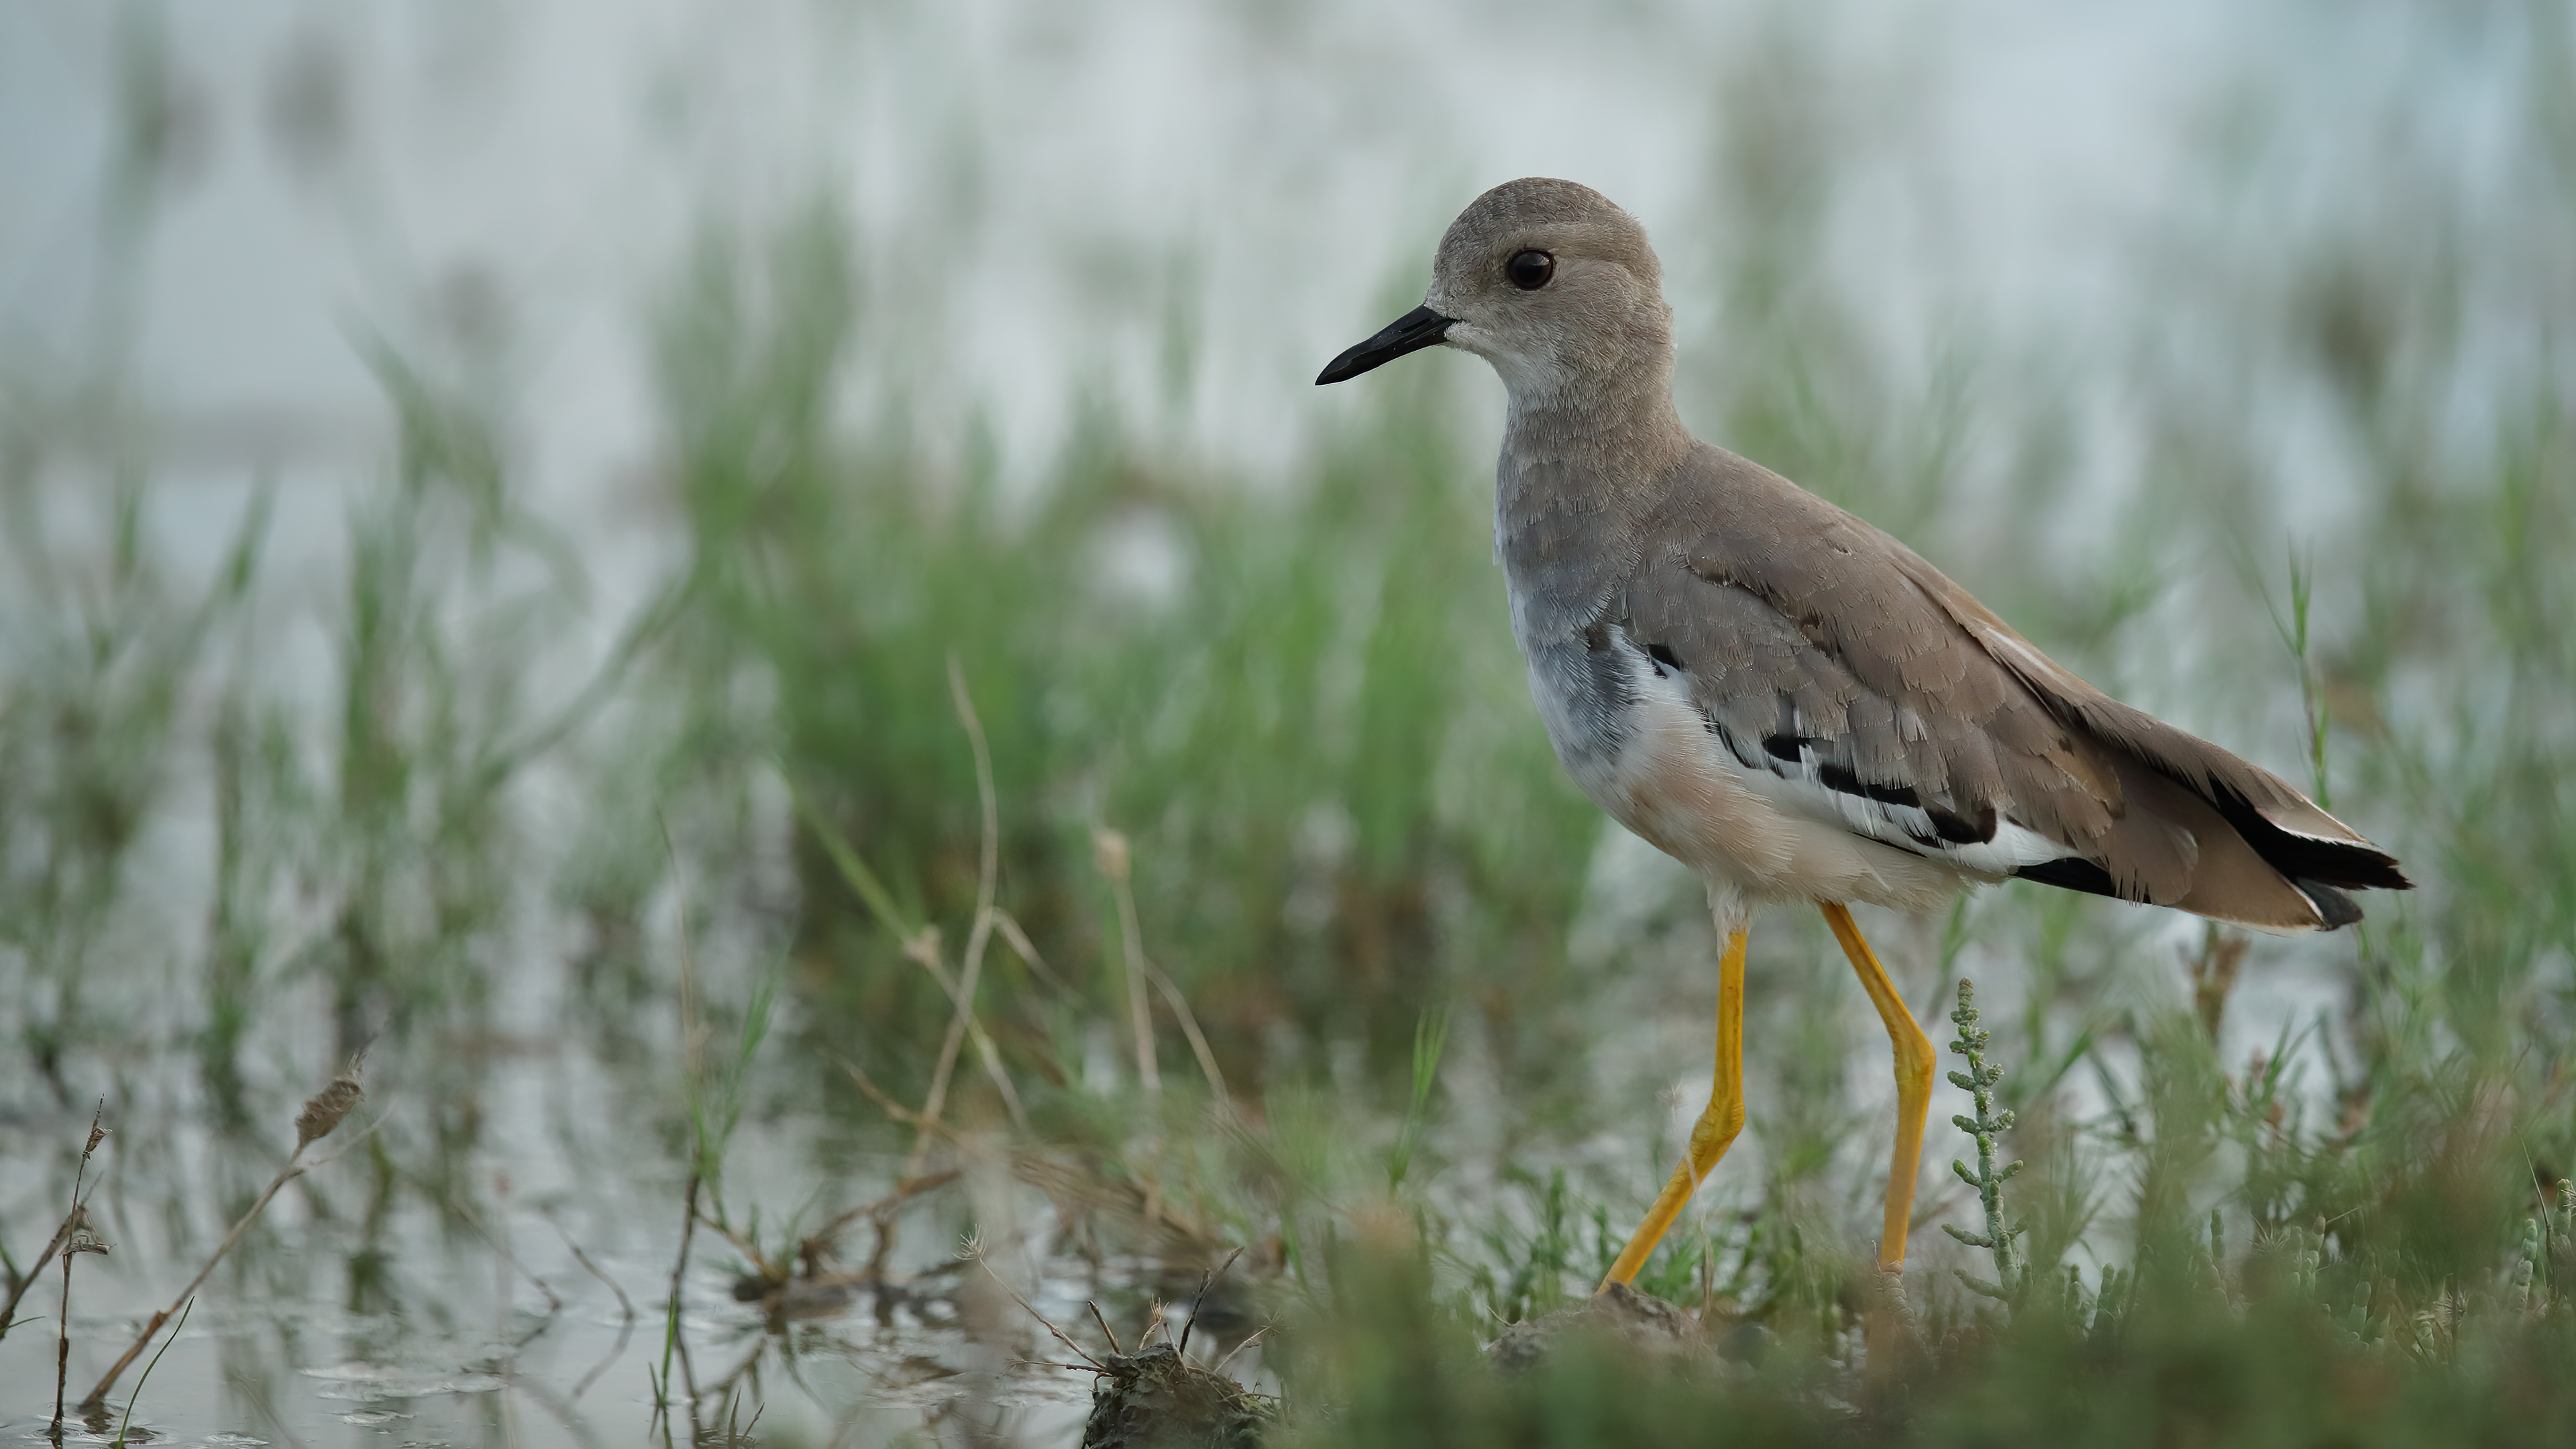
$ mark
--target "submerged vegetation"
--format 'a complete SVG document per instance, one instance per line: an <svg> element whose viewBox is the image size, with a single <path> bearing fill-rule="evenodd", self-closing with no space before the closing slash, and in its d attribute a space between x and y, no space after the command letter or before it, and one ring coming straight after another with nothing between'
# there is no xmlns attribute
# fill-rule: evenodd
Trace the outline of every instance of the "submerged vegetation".
<svg viewBox="0 0 2576 1449"><path fill-rule="evenodd" d="M212 545L182 533L122 394L0 376L0 1022L5 1414L41 1423L64 1346L73 1386L127 1369L132 1421L295 1437L317 1384L363 1428L444 1412L443 1433L774 1443L1075 1441L1093 1388L1132 1396L1194 1362L1257 1392L1210 1392L1232 1435L1334 1444L1849 1443L2561 1443L2576 1433L2576 812L2576 358L2576 159L2558 83L2576 50L2542 8L2508 11L2518 105L2509 195L2402 148L2378 160L2381 188L2266 234L2188 236L2134 336L2042 339L2118 360L2079 370L1961 324L1929 362L1875 332L1832 257L1831 133L1792 33L1741 64L1706 210L1720 243L1672 279L1725 309L1682 347L1701 429L1888 523L2087 677L2313 784L2422 883L2348 933L2280 942L2019 884L1932 921L1870 923L1919 1018L1957 1002L1956 1174L1931 1177L1901 1292L1869 1271L1890 1098L1876 1027L1811 921L1764 917L1749 966L1748 1133L1637 1281L1663 1326L1641 1338L1571 1324L1674 1155L1706 1069L1714 951L1691 884L1606 828L1549 757L1505 629L1469 367L1408 364L1266 477L1227 474L1099 404L1037 480L1009 478L988 434L927 438L909 421L898 315L853 267L852 219L820 202L761 234L712 229L674 274L653 322L654 493L678 545L637 608L603 622L584 552L527 492L505 388L437 339L369 343L396 448L349 505L325 590L276 562L281 488L251 479ZM325 1161L280 1152L275 1124L362 1054L371 1121ZM2284 167L2242 117L2210 185ZM1569 1325L1507 1370L1486 1346L1541 1321ZM43 1272L87 1232L68 1324ZM191 1316L139 1365L137 1331Z"/></svg>

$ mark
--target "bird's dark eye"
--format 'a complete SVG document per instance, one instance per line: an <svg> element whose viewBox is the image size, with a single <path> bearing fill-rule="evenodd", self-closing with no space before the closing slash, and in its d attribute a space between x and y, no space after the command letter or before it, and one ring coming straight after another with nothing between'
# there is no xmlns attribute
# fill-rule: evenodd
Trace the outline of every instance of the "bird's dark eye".
<svg viewBox="0 0 2576 1449"><path fill-rule="evenodd" d="M1552 276L1555 261L1549 253L1536 250L1525 250L1514 255L1506 265L1506 275L1515 286L1523 290L1535 290L1545 286Z"/></svg>

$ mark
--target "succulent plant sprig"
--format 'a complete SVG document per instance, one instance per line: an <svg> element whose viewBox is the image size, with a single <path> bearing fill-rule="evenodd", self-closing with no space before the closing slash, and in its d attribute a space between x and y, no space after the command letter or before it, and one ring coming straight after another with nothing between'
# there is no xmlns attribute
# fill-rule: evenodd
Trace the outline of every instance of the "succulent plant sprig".
<svg viewBox="0 0 2576 1449"><path fill-rule="evenodd" d="M1974 1172L1954 1158L1953 1171L1979 1194L1986 1227L1982 1234L1967 1233L1945 1223L1943 1231L1964 1244L1989 1251L1994 1258L1996 1273L1991 1282L1960 1271L1961 1282L1978 1295L2008 1303L2017 1302L2024 1271L2015 1239L2027 1231L2027 1224L2006 1226L2000 1197L2002 1184L2019 1173L2024 1165L2018 1159L1997 1169L1997 1137L2015 1124L2010 1109L1995 1109L1992 1090L2005 1070L1984 1060L1990 1034L1980 1027L1971 983L1963 978L1957 988L1957 1006L1949 1016L1960 1032L1949 1049L1966 1057L1968 1070L1948 1072L1950 1083L1971 1093L1976 1116L1953 1115L1953 1124L1976 1139L1978 1164Z"/></svg>

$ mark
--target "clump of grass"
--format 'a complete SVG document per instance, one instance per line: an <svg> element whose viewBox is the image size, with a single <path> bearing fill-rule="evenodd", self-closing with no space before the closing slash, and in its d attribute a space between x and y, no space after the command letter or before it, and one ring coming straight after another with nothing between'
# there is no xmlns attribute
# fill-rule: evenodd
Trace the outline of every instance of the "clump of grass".
<svg viewBox="0 0 2576 1449"><path fill-rule="evenodd" d="M679 1057L687 1126L688 1158L681 1227L666 1296L662 1353L658 1368L649 1365L656 1424L667 1423L673 1406L675 1381L683 1387L678 1399L687 1409L693 1434L704 1432L698 1417L702 1396L688 1353L682 1322L684 1289L697 1231L703 1225L719 1233L746 1255L764 1280L783 1279L786 1270L764 1258L758 1247L758 1217L738 1228L725 1204L724 1171L730 1143L741 1122L747 1073L770 1029L778 984L775 972L761 976L745 1008L731 1056L710 1061L711 1036L695 968L696 948L678 850L665 827L665 839L678 892L677 950L680 969L677 1000L680 1019Z"/></svg>
<svg viewBox="0 0 2576 1449"><path fill-rule="evenodd" d="M0 603L10 618L0 643L0 774L13 783L0 797L0 836L21 843L0 860L0 948L10 955L17 1043L60 1100L70 1099L65 1053L94 1040L108 1021L91 1019L91 997L120 974L96 969L94 956L124 897L126 867L171 782L173 758L183 740L185 687L214 639L241 617L255 569L265 518L256 508L244 519L207 588L193 597L174 587L149 535L145 476L124 459L96 457L77 416L57 417L14 396L0 401L0 426L11 455L0 477ZM41 505L27 475L51 464L97 494L102 547L78 548L79 530Z"/></svg>
<svg viewBox="0 0 2576 1449"><path fill-rule="evenodd" d="M1093 832L1117 828L1138 860L1172 865L1124 881L1161 948L1155 955L1238 1088L1300 1042L1359 1038L1372 1065L1400 1076L1419 1014L1463 983L1507 1052L1556 1044L1546 1014L1519 1012L1510 977L1561 987L1561 934L1597 824L1555 769L1503 631L1474 471L1457 452L1436 376L1400 383L1361 435L1342 440L1284 495L1171 465L1104 417L1080 433L1028 502L1010 501L981 449L950 456L875 424L869 408L901 404L871 345L867 299L848 274L849 222L819 207L763 249L710 241L664 322L662 376L675 481L694 543L685 610L662 662L671 680L763 769L773 749L807 805L798 844L803 942L847 965L812 988L813 1030L869 1044L877 1075L903 1091L932 1075L952 1005L848 899L811 816L861 845L906 918L973 921L982 865L974 756L948 720L946 666L954 655L971 679L1005 818L997 852L1017 917L1066 979L1127 1011L1161 993L1148 972L1126 970L1113 871L1102 871ZM1109 556L1138 532L1169 539L1182 565L1172 598L1134 595ZM1052 1046L1022 1024L997 1020L997 1038L1024 1054ZM749 689L776 701L755 717L730 712Z"/></svg>
<svg viewBox="0 0 2576 1449"><path fill-rule="evenodd" d="M1439 1067L1450 1025L1447 1011L1426 1012L1417 1025L1412 1062L1411 1091L1399 1133L1387 1161L1387 1188L1391 1194L1403 1187L1430 1120L1431 1097L1438 1081Z"/></svg>
<svg viewBox="0 0 2576 1449"><path fill-rule="evenodd" d="M1543 1189L1534 1192L1534 1224L1524 1235L1499 1224L1484 1231L1488 1260L1477 1267L1483 1310L1497 1323L1517 1323L1537 1316L1564 1302L1566 1276L1589 1263L1577 1263L1576 1248L1580 1221L1574 1217L1566 1173L1560 1168L1551 1171ZM1495 1263L1506 1265L1499 1275Z"/></svg>

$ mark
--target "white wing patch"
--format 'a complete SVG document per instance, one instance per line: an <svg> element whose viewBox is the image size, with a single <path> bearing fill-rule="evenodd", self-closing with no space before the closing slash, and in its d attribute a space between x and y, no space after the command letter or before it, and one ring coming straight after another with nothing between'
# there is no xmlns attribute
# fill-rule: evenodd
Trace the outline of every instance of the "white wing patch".
<svg viewBox="0 0 2576 1449"><path fill-rule="evenodd" d="M1826 785L1812 749L1794 763L1764 754L1758 768L1745 771L1748 783L1783 808L1841 826L1863 836L1984 875L2007 876L2022 868L2080 854L2008 820L1999 820L1991 840L1959 841L1945 838L1936 827L1931 812L1919 806L1875 799Z"/></svg>
<svg viewBox="0 0 2576 1449"><path fill-rule="evenodd" d="M2001 879L2024 867L2077 856L2080 852L1997 815L1970 821L1935 804L1927 804L1907 782L1862 781L1828 757L1799 728L1787 739L1741 740L1701 713L1711 749L1751 790L1781 811L1838 827L1852 833L1980 876ZM1698 713L1679 667L1666 667L1619 630L1620 641L1635 663L1633 678L1639 693Z"/></svg>

